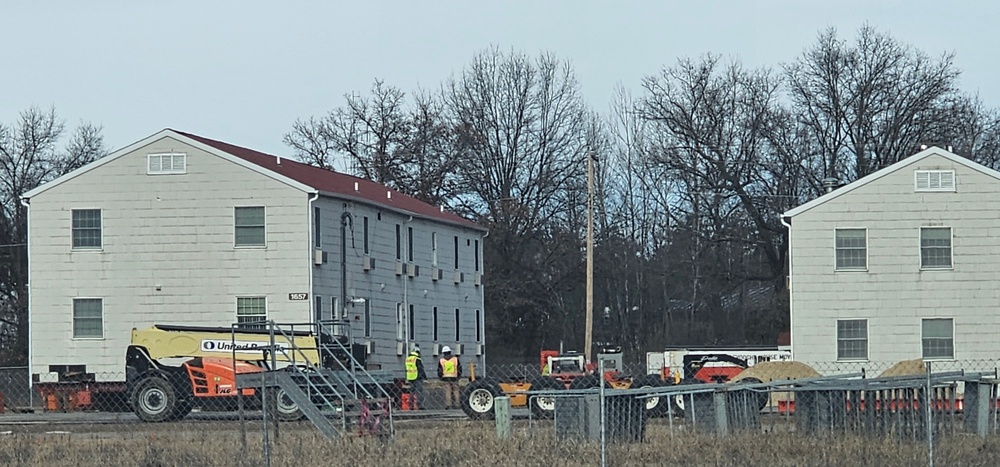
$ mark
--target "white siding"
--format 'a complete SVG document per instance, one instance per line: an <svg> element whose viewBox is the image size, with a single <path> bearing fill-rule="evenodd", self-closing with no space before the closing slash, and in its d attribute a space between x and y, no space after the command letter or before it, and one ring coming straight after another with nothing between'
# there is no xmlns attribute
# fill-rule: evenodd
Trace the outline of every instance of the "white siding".
<svg viewBox="0 0 1000 467"><path fill-rule="evenodd" d="M955 360L997 359L1000 355L1000 318L1000 292L1000 211L995 200L1000 199L1000 180L943 157L933 155L794 216L791 223L791 291L793 358L805 362L832 362L836 360L836 318L868 318L870 362L884 366L897 361L921 357L921 317L946 317L955 319ZM863 227L868 229L868 271L834 271L834 229L840 227ZM923 226L951 226L953 270L920 270L919 229ZM914 170L955 170L956 192L914 192Z"/></svg>
<svg viewBox="0 0 1000 467"><path fill-rule="evenodd" d="M30 200L31 373L39 373L42 381L51 380L47 365L84 364L102 380L124 380L124 354L132 329L159 323L226 326L235 321L236 296L266 296L269 316L275 320L302 321L310 319L311 301L287 301L290 292L309 292L310 234L307 194L300 190L169 138L164 138L41 193ZM234 248L234 206L266 206L267 249ZM100 297L104 299L104 340L72 340L72 297ZM80 208L102 209L103 248L99 251L71 251L71 210ZM147 153L187 152L187 174L147 176Z"/></svg>

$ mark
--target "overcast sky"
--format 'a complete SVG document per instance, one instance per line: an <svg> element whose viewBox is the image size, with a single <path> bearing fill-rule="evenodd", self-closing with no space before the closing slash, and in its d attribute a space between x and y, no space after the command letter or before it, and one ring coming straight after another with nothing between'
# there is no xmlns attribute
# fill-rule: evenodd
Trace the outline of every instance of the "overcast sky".
<svg viewBox="0 0 1000 467"><path fill-rule="evenodd" d="M746 65L777 67L798 57L826 27L837 27L841 37L851 39L865 22L934 56L955 51L963 89L978 93L989 107L1000 106L1000 50L996 44L1000 1L881 1L871 0L691 1L449 1L409 2L357 0L340 2L82 1L5 1L0 9L0 122L10 124L29 106L53 107L71 129L84 120L103 125L106 144L116 149L169 127L276 154L292 153L281 141L296 119L319 115L343 104L345 93L367 93L375 77L406 91L434 89L469 63L474 55L492 46L529 53L549 52L573 65L587 100L595 110L606 112L617 84L638 92L641 79L675 63L678 57L694 57L710 52L741 61Z"/></svg>

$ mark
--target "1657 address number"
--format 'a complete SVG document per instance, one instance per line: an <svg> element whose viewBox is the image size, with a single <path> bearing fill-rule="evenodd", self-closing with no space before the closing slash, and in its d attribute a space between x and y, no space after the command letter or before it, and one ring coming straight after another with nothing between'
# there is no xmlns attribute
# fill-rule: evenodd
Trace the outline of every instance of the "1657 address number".
<svg viewBox="0 0 1000 467"><path fill-rule="evenodd" d="M308 293L289 293L288 297L290 301L291 300L307 300L308 298Z"/></svg>

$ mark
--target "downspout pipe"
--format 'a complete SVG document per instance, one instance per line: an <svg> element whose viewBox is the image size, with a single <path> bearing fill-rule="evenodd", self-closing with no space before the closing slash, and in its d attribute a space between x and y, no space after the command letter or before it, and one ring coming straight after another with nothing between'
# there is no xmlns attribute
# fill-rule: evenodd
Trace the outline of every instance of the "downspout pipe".
<svg viewBox="0 0 1000 467"><path fill-rule="evenodd" d="M789 343L792 349L792 360L795 359L794 348L795 333L791 332L794 327L793 319L794 320L792 293L792 232L791 217L782 215L780 219L781 224L787 229L788 233L787 251L788 263L788 270L787 283L789 298Z"/></svg>
<svg viewBox="0 0 1000 467"><path fill-rule="evenodd" d="M346 259L347 253L347 243L346 238L348 224L353 228L353 217L351 213L345 210L341 216L341 231L340 229L341 241L340 270L340 310L332 310L339 316L335 316L334 319L343 319L346 317L347 303L347 263ZM350 349L354 342L348 342ZM348 332L347 334L353 334Z"/></svg>
<svg viewBox="0 0 1000 467"><path fill-rule="evenodd" d="M26 239L27 275L27 282L24 287L27 293L27 324L28 328L27 357L28 372L27 373L27 383L29 390L29 403L34 407L33 388L33 381L31 377L32 371L32 341L31 337L32 325L32 309L31 304L32 300L31 285L31 247L30 236L31 232L30 209L30 198L22 197L19 202L26 208Z"/></svg>
<svg viewBox="0 0 1000 467"><path fill-rule="evenodd" d="M402 313L404 332L404 355L407 355L412 349L413 342L411 342L410 335L414 332L410 328L410 314L408 300L408 288L407 275L403 274L401 277L403 288L403 308ZM410 241L408 233L408 229L401 229L400 235L406 235L406 240L400 239L402 244L402 256L401 260L405 263L409 253L407 247ZM403 226L408 228L408 224L414 220L411 214L406 221L404 221Z"/></svg>
<svg viewBox="0 0 1000 467"><path fill-rule="evenodd" d="M485 280L481 287L481 322L480 324L481 328L479 331L482 337L482 342L476 345L483 345L483 351L481 357L481 363L484 377L486 374L486 357L487 355L485 341L486 343L486 331L485 333L486 321L485 294ZM482 238L481 250L482 266L482 272L485 276L485 242L491 231L486 230Z"/></svg>
<svg viewBox="0 0 1000 467"><path fill-rule="evenodd" d="M314 203L319 197L318 191L309 194L307 213L309 221L307 232L308 270L308 282L309 300L307 300L307 317L310 317L306 322L315 322L317 332L321 331L320 317L314 315L313 304L315 300L314 277L316 273L313 256L315 247L313 238L312 237L316 219L314 219Z"/></svg>

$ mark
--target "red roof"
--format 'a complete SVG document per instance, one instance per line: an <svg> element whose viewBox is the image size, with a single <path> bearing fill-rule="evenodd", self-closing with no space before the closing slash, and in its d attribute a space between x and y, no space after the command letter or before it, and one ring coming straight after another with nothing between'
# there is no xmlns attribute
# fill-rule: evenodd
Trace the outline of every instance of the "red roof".
<svg viewBox="0 0 1000 467"><path fill-rule="evenodd" d="M301 163L290 159L268 154L176 130L171 130L182 135L311 187L325 194L340 195L347 198L360 199L385 208L447 222L478 230L486 229L458 215L434 206L370 180L365 179ZM386 195L391 192L391 197Z"/></svg>

